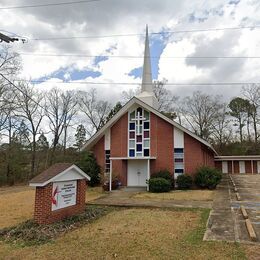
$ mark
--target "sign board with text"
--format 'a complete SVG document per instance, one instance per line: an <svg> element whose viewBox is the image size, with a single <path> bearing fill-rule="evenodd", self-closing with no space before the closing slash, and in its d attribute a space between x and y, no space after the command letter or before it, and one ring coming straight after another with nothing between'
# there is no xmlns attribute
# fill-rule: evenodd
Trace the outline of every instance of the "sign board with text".
<svg viewBox="0 0 260 260"><path fill-rule="evenodd" d="M76 180L74 181L54 182L53 184L51 202L52 200L52 211L53 211L71 206L76 205L77 189L77 182Z"/></svg>

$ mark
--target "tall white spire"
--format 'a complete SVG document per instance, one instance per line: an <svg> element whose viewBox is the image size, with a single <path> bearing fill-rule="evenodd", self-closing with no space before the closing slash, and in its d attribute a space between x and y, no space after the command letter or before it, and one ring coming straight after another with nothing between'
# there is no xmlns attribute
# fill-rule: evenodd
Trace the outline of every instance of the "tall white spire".
<svg viewBox="0 0 260 260"><path fill-rule="evenodd" d="M143 73L141 89L141 93L136 97L142 100L144 102L156 109L158 109L158 101L155 96L153 90L152 74L151 65L150 52L149 41L148 30L148 26L146 26L146 30L145 47L144 54Z"/></svg>

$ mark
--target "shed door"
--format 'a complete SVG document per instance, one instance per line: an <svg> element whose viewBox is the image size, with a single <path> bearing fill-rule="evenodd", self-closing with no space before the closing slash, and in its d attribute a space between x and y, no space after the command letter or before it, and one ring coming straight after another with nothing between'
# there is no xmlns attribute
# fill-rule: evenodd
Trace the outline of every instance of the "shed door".
<svg viewBox="0 0 260 260"><path fill-rule="evenodd" d="M257 173L260 174L260 161L257 161Z"/></svg>
<svg viewBox="0 0 260 260"><path fill-rule="evenodd" d="M239 173L245 173L245 161L239 161Z"/></svg>
<svg viewBox="0 0 260 260"><path fill-rule="evenodd" d="M228 162L226 161L222 161L222 173L228 173Z"/></svg>

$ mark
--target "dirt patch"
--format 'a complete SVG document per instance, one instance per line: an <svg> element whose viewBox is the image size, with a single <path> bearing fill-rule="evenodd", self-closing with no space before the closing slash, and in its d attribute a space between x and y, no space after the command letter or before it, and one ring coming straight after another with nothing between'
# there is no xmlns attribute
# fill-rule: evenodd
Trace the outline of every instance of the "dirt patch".
<svg viewBox="0 0 260 260"><path fill-rule="evenodd" d="M185 191L179 190L178 191L174 191L166 193L158 193L142 192L135 195L131 198L139 199L156 200L180 200L207 201L212 201L213 197L214 191L204 190L189 190Z"/></svg>

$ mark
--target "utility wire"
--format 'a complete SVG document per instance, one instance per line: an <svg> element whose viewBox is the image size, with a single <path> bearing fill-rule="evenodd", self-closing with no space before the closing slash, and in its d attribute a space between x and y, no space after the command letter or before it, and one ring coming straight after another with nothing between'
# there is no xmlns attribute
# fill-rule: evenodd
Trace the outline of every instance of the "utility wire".
<svg viewBox="0 0 260 260"><path fill-rule="evenodd" d="M16 53L22 56L34 56L53 57L77 57L96 58L122 58L137 59L141 58L142 60L145 56L141 56L121 55L95 55L75 54L65 54L45 53ZM260 56L161 56L148 56L149 58L154 59L159 59L157 58L164 59L259 59L260 57Z"/></svg>
<svg viewBox="0 0 260 260"><path fill-rule="evenodd" d="M30 96L26 93L20 88L17 86L11 81L6 77L5 76L4 74L0 73L0 76L5 80L11 85L14 87L23 94L29 99L35 103L39 105L39 107L40 107L45 110L47 109L43 107L40 103L36 101ZM17 79L16 81L18 81Z"/></svg>
<svg viewBox="0 0 260 260"><path fill-rule="evenodd" d="M82 0L80 1L69 1L67 2L51 3L44 4L28 5L14 6L0 7L0 10L20 9L31 8L37 8L41 7L56 6L67 5L80 4L84 4L94 2L104 1L102 0Z"/></svg>
<svg viewBox="0 0 260 260"><path fill-rule="evenodd" d="M102 35L93 35L79 36L61 37L57 37L37 38L28 38L29 40L36 41L43 41L60 40L64 40L83 39L102 38L122 37L142 36L146 36L145 35L144 33L133 33L131 34L122 34ZM170 31L154 32L148 33L151 35L165 35L181 33L187 33L206 32L215 31L232 30L251 29L259 29L260 25L255 25L253 26L248 26L232 27L214 28L202 29L182 30Z"/></svg>
<svg viewBox="0 0 260 260"><path fill-rule="evenodd" d="M140 85L144 83L140 83L120 82L103 82L83 81L68 82L54 81L45 81L48 79L44 80L20 80L18 79L14 81L17 81L33 83L39 83L58 84L81 84L100 85ZM216 85L214 86L223 85L223 86L230 85L241 85L256 84L260 84L260 82L218 82L198 83L168 83L168 82L163 85L170 86L201 86ZM146 85L151 85L149 84L143 84Z"/></svg>

